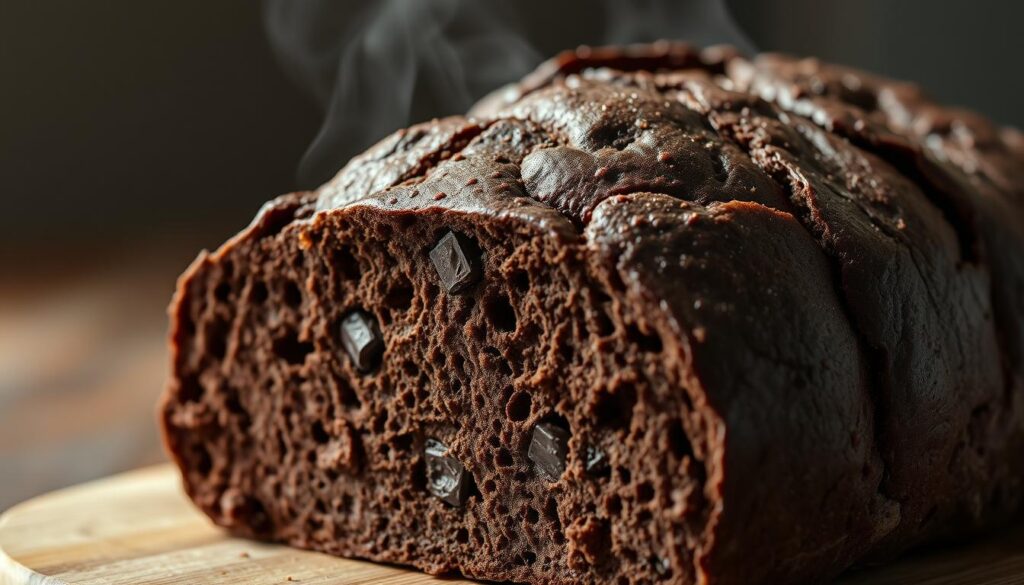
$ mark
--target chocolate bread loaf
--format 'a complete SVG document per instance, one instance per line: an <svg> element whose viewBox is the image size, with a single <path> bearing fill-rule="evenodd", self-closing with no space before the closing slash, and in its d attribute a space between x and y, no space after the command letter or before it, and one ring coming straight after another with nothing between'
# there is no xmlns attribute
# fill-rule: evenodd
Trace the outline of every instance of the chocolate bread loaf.
<svg viewBox="0 0 1024 585"><path fill-rule="evenodd" d="M811 60L771 56L748 59L727 50L661 44L623 49L583 49L557 57L518 85L488 96L472 113L400 130L352 161L324 187L271 200L248 228L213 253L202 253L182 278L171 308L172 378L160 409L166 442L194 502L216 522L233 532L339 555L410 565L432 573L529 583L804 583L825 581L853 564L885 559L918 544L968 535L1013 517L1023 504L1024 454L1024 138L972 114L935 106L912 86Z"/></svg>

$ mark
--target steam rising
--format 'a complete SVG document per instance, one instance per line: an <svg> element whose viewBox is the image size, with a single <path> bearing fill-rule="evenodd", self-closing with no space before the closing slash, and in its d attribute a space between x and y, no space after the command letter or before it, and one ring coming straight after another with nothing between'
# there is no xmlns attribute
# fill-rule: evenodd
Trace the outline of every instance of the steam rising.
<svg viewBox="0 0 1024 585"><path fill-rule="evenodd" d="M700 45L727 42L748 50L751 46L729 17L723 0L522 0L503 2L491 0L381 0L377 2L326 0L265 0L264 16L271 42L288 73L324 106L325 122L300 164L299 177L303 187L313 187L331 177L350 157L401 126L438 116L462 113L485 94L528 73L546 57L536 46L551 52L583 43L598 44L638 42L664 38L688 40Z"/></svg>
<svg viewBox="0 0 1024 585"><path fill-rule="evenodd" d="M607 16L607 31L601 44L624 44L665 39L686 41L698 46L706 46L725 43L733 45L745 53L751 54L755 51L753 45L737 25L732 17L724 0L635 0L629 1L603 0Z"/></svg>

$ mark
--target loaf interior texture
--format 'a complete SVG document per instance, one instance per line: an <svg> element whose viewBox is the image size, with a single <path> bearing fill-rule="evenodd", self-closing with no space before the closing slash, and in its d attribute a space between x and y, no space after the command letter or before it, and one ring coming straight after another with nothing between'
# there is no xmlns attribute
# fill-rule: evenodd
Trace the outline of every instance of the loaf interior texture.
<svg viewBox="0 0 1024 585"><path fill-rule="evenodd" d="M397 132L352 161L320 190L285 195L267 203L250 226L213 253L203 253L182 277L171 308L172 377L159 409L166 443L195 505L231 532L339 555L413 566L428 572L534 584L611 583L785 584L821 582L858 563L883 561L919 544L966 536L1007 521L1021 508L1024 469L1024 137L971 113L935 105L914 86L818 61L660 43L626 48L582 49L558 56L520 83L487 97L467 116L437 120Z"/></svg>

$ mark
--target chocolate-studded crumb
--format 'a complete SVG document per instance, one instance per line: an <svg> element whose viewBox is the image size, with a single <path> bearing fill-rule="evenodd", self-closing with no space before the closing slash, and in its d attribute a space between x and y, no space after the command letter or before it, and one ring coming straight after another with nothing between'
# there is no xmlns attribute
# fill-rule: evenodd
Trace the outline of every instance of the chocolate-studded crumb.
<svg viewBox="0 0 1024 585"><path fill-rule="evenodd" d="M428 439L425 444L424 455L427 479L427 489L435 496L453 506L462 506L468 496L472 483L468 473L460 462L452 457L448 456L448 449L442 442L432 439Z"/></svg>
<svg viewBox="0 0 1024 585"><path fill-rule="evenodd" d="M595 475L599 475L607 472L609 468L607 459L604 453L600 448L592 446L588 446L586 451L585 468L588 473Z"/></svg>
<svg viewBox="0 0 1024 585"><path fill-rule="evenodd" d="M318 191L286 195L267 204L249 227L214 253L203 253L182 277L171 310L172 377L160 409L164 436L193 502L230 532L309 549L499 582L598 585L823 583L856 563L878 562L920 544L973 533L1013 518L1024 498L1024 273L1024 137L973 115L936 106L912 86L817 61L657 44L626 49L585 49L550 62L519 85L494 94L467 116L446 118L397 132L354 160Z"/></svg>
<svg viewBox="0 0 1024 585"><path fill-rule="evenodd" d="M469 238L449 231L430 252L430 258L446 290L451 293L456 293L465 289L479 279L481 275L479 252L478 248Z"/></svg>
<svg viewBox="0 0 1024 585"><path fill-rule="evenodd" d="M569 431L554 423L542 422L534 427L527 455L530 460L535 464L538 474L550 481L557 481L565 469L568 446L570 435Z"/></svg>
<svg viewBox="0 0 1024 585"><path fill-rule="evenodd" d="M357 368L362 371L369 371L378 360L384 349L383 339L375 318L367 313L356 310L345 317L341 324L341 335L343 346Z"/></svg>

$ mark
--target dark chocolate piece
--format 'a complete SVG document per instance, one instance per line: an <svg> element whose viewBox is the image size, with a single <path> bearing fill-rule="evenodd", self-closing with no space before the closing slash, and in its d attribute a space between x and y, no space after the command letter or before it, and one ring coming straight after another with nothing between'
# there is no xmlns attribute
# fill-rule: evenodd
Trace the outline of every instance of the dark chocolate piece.
<svg viewBox="0 0 1024 585"><path fill-rule="evenodd" d="M384 350L383 339L374 317L362 311L356 310L345 317L341 325L341 335L343 346L359 371L368 371L374 367Z"/></svg>
<svg viewBox="0 0 1024 585"><path fill-rule="evenodd" d="M593 475L600 475L609 469L608 461L604 453L600 448L593 446L587 446L585 468L587 472Z"/></svg>
<svg viewBox="0 0 1024 585"><path fill-rule="evenodd" d="M470 482L469 475L462 464L457 460L447 455L448 449L446 445L434 439L426 439L424 453L425 459L428 491L441 500L453 506L460 507L464 504L469 494Z"/></svg>
<svg viewBox="0 0 1024 585"><path fill-rule="evenodd" d="M446 290L450 293L458 293L477 281L481 277L480 255L478 247L468 238L454 232L448 232L430 252L430 258Z"/></svg>
<svg viewBox="0 0 1024 585"><path fill-rule="evenodd" d="M537 423L533 433L528 451L528 458L533 461L539 474L550 481L557 481L565 470L570 432L552 422Z"/></svg>
<svg viewBox="0 0 1024 585"><path fill-rule="evenodd" d="M671 573L671 565L668 559L657 556L650 557L651 566L656 574L660 577L668 577Z"/></svg>

